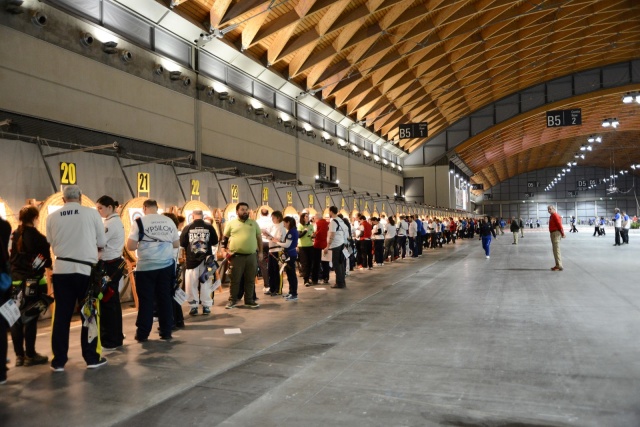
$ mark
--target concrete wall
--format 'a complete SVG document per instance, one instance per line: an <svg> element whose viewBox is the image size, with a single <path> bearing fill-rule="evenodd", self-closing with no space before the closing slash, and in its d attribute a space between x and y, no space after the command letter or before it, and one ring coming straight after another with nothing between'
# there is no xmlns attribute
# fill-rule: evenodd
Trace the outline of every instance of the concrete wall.
<svg viewBox="0 0 640 427"><path fill-rule="evenodd" d="M341 187L392 195L395 185L402 185L402 176L357 158L350 159L346 153L317 141L306 141L293 130L287 130L275 124L275 119L258 121L246 118L246 99L238 99L235 105L226 105L233 113L210 103L219 101L198 101L194 83L190 89L165 87L171 83L155 81L151 69L119 69L121 61L115 57L113 65L55 45L35 36L0 24L0 109L52 121L195 152L230 160L296 174L304 184L313 184L319 161L337 167ZM202 175L203 180L212 180L205 185L210 204L219 205L224 203L217 184L210 175ZM166 176L167 181L153 182L166 175L156 172L152 175L152 188L178 190L171 187L176 181L172 174ZM50 186L45 183L27 191L37 198L44 198ZM21 162L11 163L7 164L9 173L23 173L25 165ZM248 186L240 188L241 196L253 204L253 199ZM96 193L119 191L97 186ZM135 51L135 55L146 55L145 60L151 61L150 53ZM256 199L260 200L260 186L255 186ZM173 204L174 196L166 195L166 202ZM230 183L225 181L222 191L226 194ZM301 203L296 194L293 205ZM115 171L112 176L119 177L122 173ZM282 190L282 197L285 201L286 190ZM241 179L239 185L246 185Z"/></svg>

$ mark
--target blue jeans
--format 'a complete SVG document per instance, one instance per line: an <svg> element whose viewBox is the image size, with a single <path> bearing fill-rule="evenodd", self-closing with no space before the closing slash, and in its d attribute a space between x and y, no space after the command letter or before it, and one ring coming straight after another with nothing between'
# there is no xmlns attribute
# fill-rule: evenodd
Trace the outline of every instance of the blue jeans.
<svg viewBox="0 0 640 427"><path fill-rule="evenodd" d="M152 329L153 319L154 300L155 300L157 309L160 331L160 335L164 337L170 337L173 324L173 308L172 306L173 284L175 280L175 263L169 266L161 269L135 272L136 290L138 296L139 306L136 322L136 336L140 339L144 339L148 337Z"/></svg>
<svg viewBox="0 0 640 427"><path fill-rule="evenodd" d="M482 236L482 246L485 251L486 256L490 256L490 244L492 239L491 235L487 236Z"/></svg>

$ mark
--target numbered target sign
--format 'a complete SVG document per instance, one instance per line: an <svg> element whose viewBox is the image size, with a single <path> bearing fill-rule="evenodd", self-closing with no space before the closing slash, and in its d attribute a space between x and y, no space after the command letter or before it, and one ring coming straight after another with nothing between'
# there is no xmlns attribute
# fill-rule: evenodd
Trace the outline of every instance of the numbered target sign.
<svg viewBox="0 0 640 427"><path fill-rule="evenodd" d="M551 127L574 126L581 125L581 109L573 109L571 110L555 110L546 112L546 121L547 127Z"/></svg>
<svg viewBox="0 0 640 427"><path fill-rule="evenodd" d="M200 181L198 180L193 179L191 180L190 181L191 191L191 195L194 196L200 196Z"/></svg>
<svg viewBox="0 0 640 427"><path fill-rule="evenodd" d="M314 204L314 196L313 194L309 194L308 197L308 204L310 208L313 208Z"/></svg>
<svg viewBox="0 0 640 427"><path fill-rule="evenodd" d="M287 191L286 195L287 199L287 204L288 206L292 206L293 202L293 196L291 191Z"/></svg>
<svg viewBox="0 0 640 427"><path fill-rule="evenodd" d="M365 205L364 209L367 210L369 210L368 202L365 201Z"/></svg>
<svg viewBox="0 0 640 427"><path fill-rule="evenodd" d="M325 196L325 208L329 208L331 205L331 200L330 196Z"/></svg>
<svg viewBox="0 0 640 427"><path fill-rule="evenodd" d="M341 200L341 209L344 209L345 205L345 200L343 197Z"/></svg>
<svg viewBox="0 0 640 427"><path fill-rule="evenodd" d="M354 208L354 210L358 210L358 207L357 200L354 200L353 210Z"/></svg>
<svg viewBox="0 0 640 427"><path fill-rule="evenodd" d="M143 193L149 195L150 193L150 174L148 173L138 172L137 175L137 184L138 196Z"/></svg>
<svg viewBox="0 0 640 427"><path fill-rule="evenodd" d="M264 205L268 205L269 197L269 188L267 187L263 187L262 190L262 201Z"/></svg>
<svg viewBox="0 0 640 427"><path fill-rule="evenodd" d="M77 185L76 163L60 162L60 185Z"/></svg>
<svg viewBox="0 0 640 427"><path fill-rule="evenodd" d="M239 201L239 188L237 184L232 184L231 187L231 198L233 203L238 203Z"/></svg>

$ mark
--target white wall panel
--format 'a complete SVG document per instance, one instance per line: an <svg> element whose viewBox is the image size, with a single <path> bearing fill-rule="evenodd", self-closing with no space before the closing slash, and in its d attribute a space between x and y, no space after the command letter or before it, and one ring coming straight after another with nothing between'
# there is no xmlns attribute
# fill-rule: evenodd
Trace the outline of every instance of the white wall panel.
<svg viewBox="0 0 640 427"><path fill-rule="evenodd" d="M0 26L0 57L4 59L0 64L0 108L41 118L188 150L195 150L193 124L194 104L191 98L126 73L23 34Z"/></svg>

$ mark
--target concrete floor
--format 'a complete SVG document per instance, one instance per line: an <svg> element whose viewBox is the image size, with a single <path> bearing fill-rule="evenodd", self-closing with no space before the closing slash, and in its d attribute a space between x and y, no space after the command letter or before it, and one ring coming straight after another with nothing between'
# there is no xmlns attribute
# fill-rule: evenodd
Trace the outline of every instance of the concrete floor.
<svg viewBox="0 0 640 427"><path fill-rule="evenodd" d="M528 231L516 247L509 233L493 241L491 260L486 260L479 241L463 241L439 250L427 250L422 258L351 274L347 290L302 288L298 303L262 296L260 310L223 310L225 294L217 294L213 316L187 318L187 328L174 334L173 342L153 339L141 345L133 341L135 313L130 310L125 317L126 347L109 355L109 365L94 371L86 370L79 352L79 328L72 330L70 360L64 373L53 374L47 366L10 368L8 385L0 386L0 424L4 426L252 426L640 426L640 265L638 261L640 234L632 232L629 246L613 247L613 232L596 239L587 226L563 240L564 272L550 272L553 261L548 231ZM42 327L37 350L48 355L49 330ZM241 335L225 335L224 328L241 328Z"/></svg>

